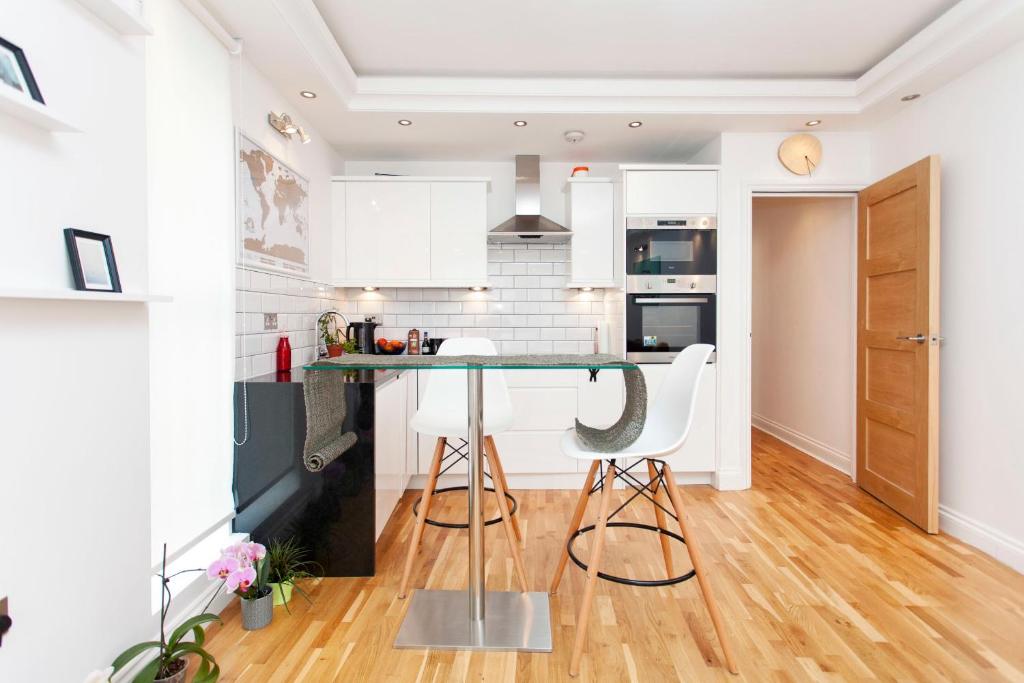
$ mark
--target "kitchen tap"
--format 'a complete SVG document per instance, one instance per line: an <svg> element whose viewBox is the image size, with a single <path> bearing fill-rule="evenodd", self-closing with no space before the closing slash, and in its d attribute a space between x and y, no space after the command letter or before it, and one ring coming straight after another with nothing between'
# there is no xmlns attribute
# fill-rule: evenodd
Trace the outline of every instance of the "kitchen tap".
<svg viewBox="0 0 1024 683"><path fill-rule="evenodd" d="M322 320L328 316L338 316L345 322L345 340L349 341L348 330L350 323L349 319L344 314L337 310L331 309L320 314L315 324L314 331L318 341L317 346L317 355L318 359L327 357L328 355L326 344L320 334L320 325ZM336 329L341 330L342 328L336 326Z"/></svg>

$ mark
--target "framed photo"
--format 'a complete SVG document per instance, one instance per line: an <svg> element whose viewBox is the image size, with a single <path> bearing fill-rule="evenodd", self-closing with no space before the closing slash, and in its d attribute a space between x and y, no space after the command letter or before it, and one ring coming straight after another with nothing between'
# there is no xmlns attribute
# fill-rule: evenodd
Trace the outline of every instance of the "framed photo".
<svg viewBox="0 0 1024 683"><path fill-rule="evenodd" d="M238 253L238 262L241 266L287 274L293 277L309 278L310 235L309 228L309 181L240 131L236 137L236 170Z"/></svg>
<svg viewBox="0 0 1024 683"><path fill-rule="evenodd" d="M66 228L64 233L68 255L75 283L76 289L87 291L99 291L118 292L122 291L110 236L71 228Z"/></svg>
<svg viewBox="0 0 1024 683"><path fill-rule="evenodd" d="M21 48L0 37L0 87L11 88L40 103L45 104L44 100L41 94L24 53Z"/></svg>

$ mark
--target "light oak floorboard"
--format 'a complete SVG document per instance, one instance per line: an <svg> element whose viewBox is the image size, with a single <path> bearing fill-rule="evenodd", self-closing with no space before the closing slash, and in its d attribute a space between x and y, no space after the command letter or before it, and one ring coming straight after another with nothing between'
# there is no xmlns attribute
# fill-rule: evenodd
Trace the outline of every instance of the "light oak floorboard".
<svg viewBox="0 0 1024 683"><path fill-rule="evenodd" d="M727 673L714 630L695 580L667 588L637 588L599 581L578 679L582 681L895 681L1024 681L1024 576L944 534L927 535L859 489L847 477L755 429L752 490L721 493L707 486L684 486L682 493L736 657L740 676ZM277 607L271 627L254 633L241 630L237 601L223 611L224 624L210 627L207 645L222 667L221 681L567 681L576 621L587 575L570 562L552 606L553 654L394 650L391 646L409 601L396 598L414 520L409 508L419 492L406 493L378 545L378 576L364 579L325 579L307 587L314 599L312 607L296 596L291 615ZM519 501L527 569L540 589L552 576L579 491L512 491ZM462 589L466 582L466 532L427 527L411 585L432 588ZM627 576L659 578L666 572L661 547L652 534L609 527L601 570ZM496 524L486 530L487 580L490 589L516 590L507 542ZM450 494L436 499L432 513L451 521L465 515L464 496ZM653 523L652 505L637 500L617 517ZM673 543L672 558L677 573L691 568L685 548ZM600 496L592 497L583 524L594 523ZM593 533L577 541L577 551L586 562ZM489 517L496 513L493 496L487 496Z"/></svg>

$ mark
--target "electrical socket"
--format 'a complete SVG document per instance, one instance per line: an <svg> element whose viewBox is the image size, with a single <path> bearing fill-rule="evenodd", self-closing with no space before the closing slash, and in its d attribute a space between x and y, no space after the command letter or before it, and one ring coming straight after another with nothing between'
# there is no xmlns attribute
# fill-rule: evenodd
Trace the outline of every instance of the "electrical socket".
<svg viewBox="0 0 1024 683"><path fill-rule="evenodd" d="M278 315L275 313L264 313L264 331L276 331L278 328Z"/></svg>

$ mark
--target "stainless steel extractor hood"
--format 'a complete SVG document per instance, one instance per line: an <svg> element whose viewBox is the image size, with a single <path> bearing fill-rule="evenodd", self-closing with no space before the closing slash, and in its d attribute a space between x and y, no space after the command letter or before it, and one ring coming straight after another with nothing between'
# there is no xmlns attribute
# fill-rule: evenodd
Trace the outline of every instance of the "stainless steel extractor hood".
<svg viewBox="0 0 1024 683"><path fill-rule="evenodd" d="M539 155L517 155L515 159L515 215L490 231L488 235L488 242L555 243L566 243L570 238L573 232L540 214L540 159Z"/></svg>

